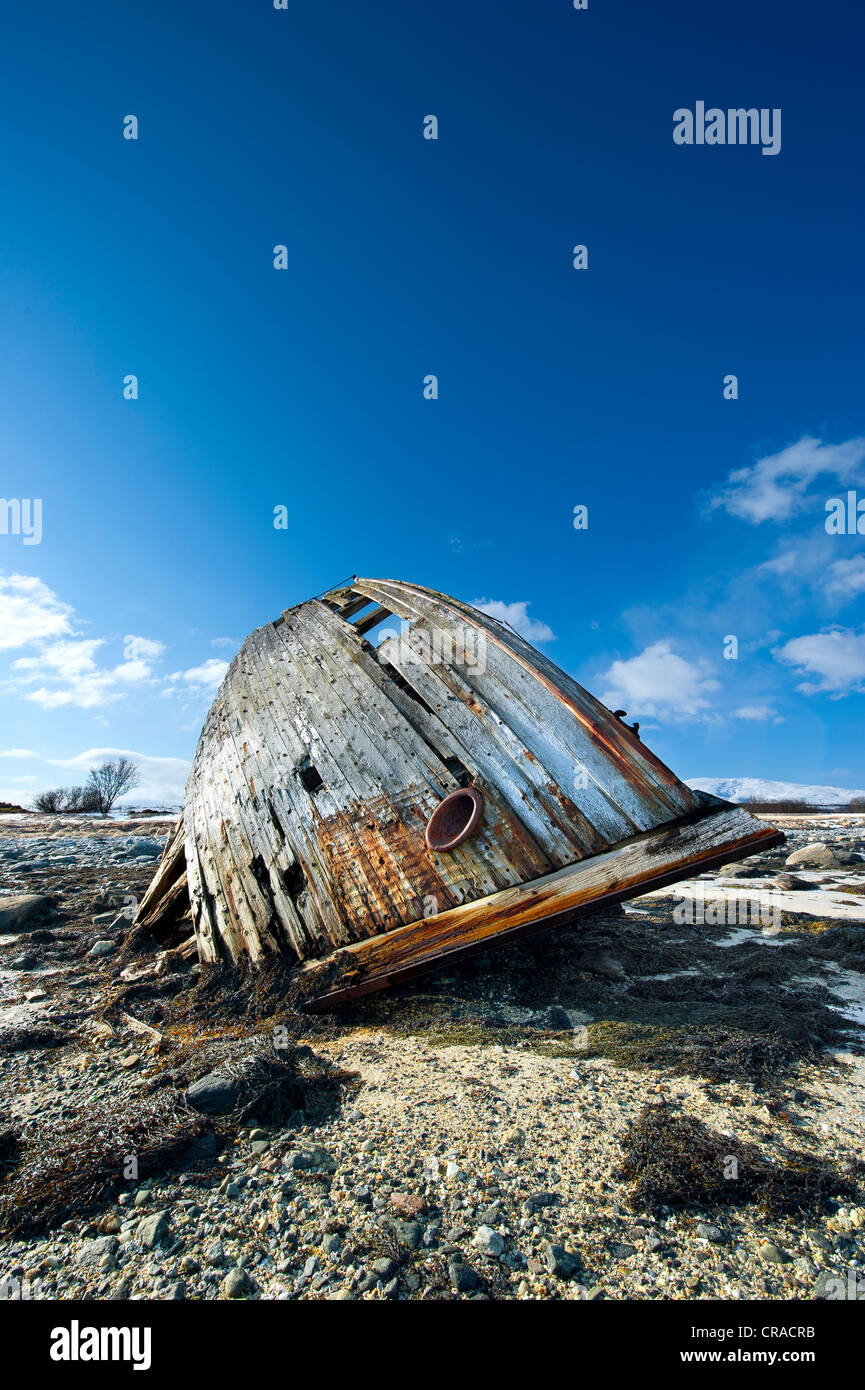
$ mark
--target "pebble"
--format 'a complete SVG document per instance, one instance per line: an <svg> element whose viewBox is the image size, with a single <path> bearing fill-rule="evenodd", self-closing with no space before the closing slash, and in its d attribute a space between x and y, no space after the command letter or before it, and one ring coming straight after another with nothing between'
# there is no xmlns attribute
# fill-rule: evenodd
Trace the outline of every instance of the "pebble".
<svg viewBox="0 0 865 1390"><path fill-rule="evenodd" d="M505 1246L504 1240L500 1233L490 1226L482 1224L477 1231L472 1241L473 1246L482 1253L492 1257L497 1258L503 1253Z"/></svg>

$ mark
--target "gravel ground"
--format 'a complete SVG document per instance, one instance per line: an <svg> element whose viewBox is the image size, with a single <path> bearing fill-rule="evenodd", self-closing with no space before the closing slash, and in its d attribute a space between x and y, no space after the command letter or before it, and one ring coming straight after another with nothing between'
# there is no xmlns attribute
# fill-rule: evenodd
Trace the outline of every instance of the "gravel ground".
<svg viewBox="0 0 865 1390"><path fill-rule="evenodd" d="M865 1279L863 982L865 915L854 910L865 882L863 816L786 821L787 847L746 862L754 895L772 894L778 874L792 874L803 887L783 887L784 910L775 926L677 921L673 896L653 897L478 960L464 969L372 997L323 1018L298 1019L276 995L250 995L242 1012L193 965L131 938L127 906L144 894L168 823L77 822L16 819L0 826L0 895L43 894L50 899L41 925L0 936L0 1203L8 1196L0 1268L7 1292L54 1298L581 1299L812 1298ZM790 1210L700 1193L683 1152L673 1167L679 1196L640 1205L621 1166L631 1127L658 1115L700 1124L734 1158L754 1151L788 1173L805 1159L821 1162L829 1182L822 1204L803 1196ZM128 1164L144 1155L117 1140L97 1199L47 1216L36 1202L26 1231L8 1213L18 1180L84 1135L121 1133L120 1117L157 1102L184 1142L140 1177ZM842 921L789 910L798 893L838 895L841 884L855 907ZM248 1106L251 1060L277 1056L288 1079ZM817 840L828 845L837 863L784 867L788 854ZM189 1084L216 1076L192 1093L213 1112L204 1116L186 1099ZM703 878L706 897L744 871Z"/></svg>

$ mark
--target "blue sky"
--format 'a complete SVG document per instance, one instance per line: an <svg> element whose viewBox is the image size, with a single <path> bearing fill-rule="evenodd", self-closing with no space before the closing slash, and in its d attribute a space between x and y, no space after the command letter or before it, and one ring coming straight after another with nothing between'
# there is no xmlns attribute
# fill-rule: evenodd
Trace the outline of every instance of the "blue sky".
<svg viewBox="0 0 865 1390"><path fill-rule="evenodd" d="M414 580L499 609L594 693L624 706L680 776L754 776L865 787L865 536L826 534L826 499L865 489L862 322L861 12L851 3L700 6L591 0L584 12L567 3L331 3L68 4L51 1L3 15L0 48L0 311L0 497L42 500L42 540L0 533L0 796L20 801L42 786L77 780L102 749L130 751L143 761L142 799L179 800L188 759L225 662L250 629L353 572ZM781 109L782 148L674 144L673 111L705 106ZM439 117L439 140L422 138L427 114ZM573 269L573 246L588 247L588 270ZM122 138L126 115L138 116L138 140ZM423 399L423 379L438 376L438 400ZM288 247L288 270L274 270L274 246ZM588 506L588 529L573 528L575 505ZM127 375L138 376L139 399L123 399ZM723 399L726 375L738 376L738 399ZM273 529L276 506L288 507L289 528ZM727 636L738 638L738 659L724 659Z"/></svg>

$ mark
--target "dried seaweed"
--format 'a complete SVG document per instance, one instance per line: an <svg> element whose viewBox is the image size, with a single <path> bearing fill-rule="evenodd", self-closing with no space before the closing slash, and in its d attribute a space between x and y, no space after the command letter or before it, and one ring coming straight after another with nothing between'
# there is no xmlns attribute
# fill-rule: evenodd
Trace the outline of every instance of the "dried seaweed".
<svg viewBox="0 0 865 1390"><path fill-rule="evenodd" d="M716 1133L689 1114L672 1114L662 1107L646 1106L628 1127L622 1139L623 1160L618 1177L632 1184L629 1199L634 1210L657 1212L661 1208L733 1206L755 1203L765 1216L803 1211L825 1211L833 1199L856 1195L858 1185L852 1177L807 1154L781 1148L777 1160L766 1159L753 1143Z"/></svg>
<svg viewBox="0 0 865 1390"><path fill-rule="evenodd" d="M137 1177L144 1178L182 1160L185 1150L208 1131L210 1125L203 1117L190 1110L176 1092L164 1090L149 1098L134 1097L124 1102L92 1106L78 1115L75 1124L61 1129L56 1124L38 1122L23 1133L19 1166L0 1186L0 1234L25 1235L45 1230L72 1215L79 1217L102 1205L123 1181L131 1157L137 1161Z"/></svg>

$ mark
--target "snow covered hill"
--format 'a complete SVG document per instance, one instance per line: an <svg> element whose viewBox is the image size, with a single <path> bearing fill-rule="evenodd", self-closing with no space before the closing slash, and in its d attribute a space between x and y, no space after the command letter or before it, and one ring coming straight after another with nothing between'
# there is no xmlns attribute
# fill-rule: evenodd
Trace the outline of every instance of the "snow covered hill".
<svg viewBox="0 0 865 1390"><path fill-rule="evenodd" d="M844 805L856 798L865 798L865 791L831 786L801 784L748 777L714 778L687 778L689 786L737 803L753 801L799 801L818 806Z"/></svg>

